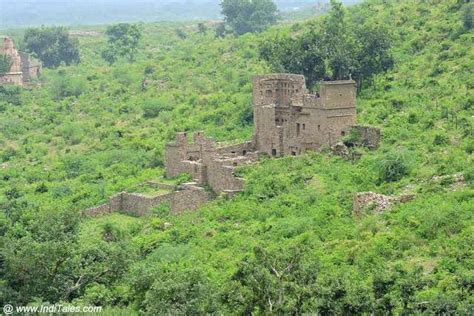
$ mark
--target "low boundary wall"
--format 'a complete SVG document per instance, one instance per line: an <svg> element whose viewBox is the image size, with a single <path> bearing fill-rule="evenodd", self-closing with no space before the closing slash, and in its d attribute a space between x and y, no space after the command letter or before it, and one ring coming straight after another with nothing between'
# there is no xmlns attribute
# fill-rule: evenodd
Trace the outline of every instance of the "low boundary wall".
<svg viewBox="0 0 474 316"><path fill-rule="evenodd" d="M116 212L122 212L136 216L144 216L151 215L151 210L155 207L165 202L169 202L171 207L171 214L179 214L188 211L195 210L211 199L211 194L203 188L192 183L188 183L178 187L177 190L169 193L153 196L149 196L137 193L122 192L110 197L108 202L104 204L86 209L84 212L85 215L95 217L110 214Z"/></svg>

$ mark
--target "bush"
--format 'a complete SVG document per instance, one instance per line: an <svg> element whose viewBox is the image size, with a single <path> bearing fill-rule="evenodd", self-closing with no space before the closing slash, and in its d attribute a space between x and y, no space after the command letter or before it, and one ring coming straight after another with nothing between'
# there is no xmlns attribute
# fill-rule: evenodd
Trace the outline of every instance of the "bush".
<svg viewBox="0 0 474 316"><path fill-rule="evenodd" d="M0 100L1 100L13 105L21 105L22 101L21 100L21 88L17 86L0 86Z"/></svg>
<svg viewBox="0 0 474 316"><path fill-rule="evenodd" d="M11 58L8 56L4 54L0 54L0 74L3 74L9 72L12 64Z"/></svg>
<svg viewBox="0 0 474 316"><path fill-rule="evenodd" d="M52 89L55 100L60 100L69 97L77 97L84 93L86 89L85 81L80 78L76 77L61 77L56 78L53 82Z"/></svg>
<svg viewBox="0 0 474 316"><path fill-rule="evenodd" d="M408 161L407 154L403 151L393 151L386 154L380 161L378 167L379 181L384 182L393 182L401 180L405 176L410 175L410 167Z"/></svg>
<svg viewBox="0 0 474 316"><path fill-rule="evenodd" d="M465 30L467 30L467 31L472 29L474 24L473 17L473 6L472 4L468 4L464 10L462 18L463 20L463 25Z"/></svg>
<svg viewBox="0 0 474 316"><path fill-rule="evenodd" d="M444 145L448 143L449 139L447 135L442 134L438 134L436 135L435 136L433 142L434 145Z"/></svg>
<svg viewBox="0 0 474 316"><path fill-rule="evenodd" d="M153 118L158 117L158 116L161 112L170 110L171 108L169 105L159 101L151 100L145 103L142 107L143 111L143 117L146 118Z"/></svg>

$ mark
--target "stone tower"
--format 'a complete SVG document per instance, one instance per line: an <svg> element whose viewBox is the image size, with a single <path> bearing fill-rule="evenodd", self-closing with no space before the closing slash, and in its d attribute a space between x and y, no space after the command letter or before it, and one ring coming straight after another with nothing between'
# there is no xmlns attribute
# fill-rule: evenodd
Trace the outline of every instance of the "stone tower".
<svg viewBox="0 0 474 316"><path fill-rule="evenodd" d="M271 74L254 77L253 89L255 136L256 150L266 153L272 156L295 155L310 149L314 150L318 149L323 145L332 145L341 137L345 135L356 122L356 89L355 82L351 80L337 81L324 81L320 83L320 93L310 94L306 89L304 76L291 74Z"/></svg>
<svg viewBox="0 0 474 316"><path fill-rule="evenodd" d="M9 37L4 37L2 46L0 46L0 54L7 55L10 59L12 64L9 72L4 74L0 74L0 84L5 84L22 85L39 76L42 70L42 66L40 62L29 55L25 53L18 51L15 46L13 40Z"/></svg>
<svg viewBox="0 0 474 316"><path fill-rule="evenodd" d="M4 37L3 45L0 49L0 54L6 55L6 56L10 57L11 63L11 67L9 73L3 74L0 78L0 83L14 84L18 85L22 85L23 79L22 80L21 63L21 59L20 55L15 46L12 39L9 37Z"/></svg>

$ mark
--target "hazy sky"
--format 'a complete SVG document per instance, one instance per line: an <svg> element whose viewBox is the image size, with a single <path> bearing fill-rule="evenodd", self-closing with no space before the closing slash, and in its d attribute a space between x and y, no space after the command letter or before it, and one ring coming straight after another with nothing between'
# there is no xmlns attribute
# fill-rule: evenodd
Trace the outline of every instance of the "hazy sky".
<svg viewBox="0 0 474 316"><path fill-rule="evenodd" d="M220 18L220 9L219 4L222 0L0 0L0 29L43 25L72 25L105 24L122 21L127 22L142 21L146 22L165 21L204 20ZM274 0L283 11L314 5L319 2L326 2L330 0ZM345 2L354 2L354 0L345 0Z"/></svg>

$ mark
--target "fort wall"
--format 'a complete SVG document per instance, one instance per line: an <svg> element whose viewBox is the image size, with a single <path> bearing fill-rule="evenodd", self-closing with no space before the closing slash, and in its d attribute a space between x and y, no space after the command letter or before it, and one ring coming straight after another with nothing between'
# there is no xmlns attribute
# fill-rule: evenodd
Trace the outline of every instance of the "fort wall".
<svg viewBox="0 0 474 316"><path fill-rule="evenodd" d="M143 194L123 192L117 194L111 197L107 203L86 209L83 214L94 217L110 214L116 212L121 212L135 216L145 216L150 215L153 208L165 202L169 202L171 206L170 212L175 214L193 210L210 200L211 194L197 185L191 184L187 184L179 187L176 191L154 196L148 196Z"/></svg>
<svg viewBox="0 0 474 316"><path fill-rule="evenodd" d="M213 194L232 196L244 188L245 180L236 175L236 171L239 166L255 163L262 154L273 156L298 155L308 150L317 150L324 145L334 145L354 129L359 136L358 142L373 148L377 147L380 139L380 130L370 127L356 126L356 89L355 82L351 80L321 82L319 92L312 94L306 88L305 79L302 75L286 74L272 74L254 77L253 96L255 133L251 141L236 144L222 145L198 131L191 136L183 132L177 134L174 142L167 144L165 151L166 177L176 177L183 173L189 173L195 182L186 184L167 194L151 197L134 193L121 193L112 197L108 203L87 210L92 215L122 211L136 215L148 215L153 207L164 202L170 202L172 214L178 214L187 210L194 210L212 198ZM212 195L205 187L213 191Z"/></svg>

